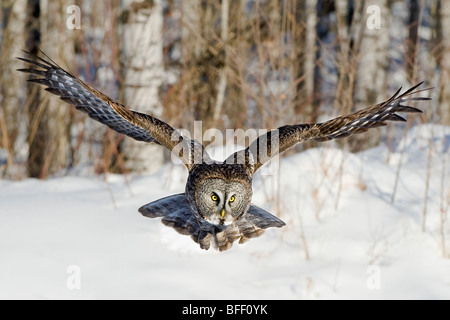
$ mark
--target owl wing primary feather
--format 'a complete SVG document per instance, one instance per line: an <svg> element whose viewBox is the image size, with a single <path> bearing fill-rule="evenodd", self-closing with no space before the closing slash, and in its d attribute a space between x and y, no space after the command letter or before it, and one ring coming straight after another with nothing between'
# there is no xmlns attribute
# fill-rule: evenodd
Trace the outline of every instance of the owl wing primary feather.
<svg viewBox="0 0 450 320"><path fill-rule="evenodd" d="M406 102L417 101L432 100L427 97L411 97L412 95L430 90L431 88L416 90L423 82L420 82L400 95L401 88L388 100L376 105L361 110L351 114L338 117L322 123L287 125L271 131L259 137L246 149L238 152L230 156L226 161L231 164L234 161L244 161L254 172L276 155L301 142L308 140L314 140L319 142L347 137L351 135L365 132L369 129L386 125L386 121L407 121L396 113L398 112L411 113L422 113L420 109L405 105Z"/></svg>
<svg viewBox="0 0 450 320"><path fill-rule="evenodd" d="M152 116L134 111L111 99L91 86L85 83L53 62L50 58L46 60L35 55L26 52L32 59L20 57L18 59L30 64L30 68L18 69L19 71L38 76L28 79L29 82L41 84L47 87L45 90L60 97L64 101L75 106L76 109L85 113L91 118L107 126L113 130L126 135L138 141L153 142L160 144L176 154L189 169L194 165L194 154L197 160L199 152L202 156L207 157L206 151L204 151L204 146L195 140L191 140L181 136L176 130L166 123Z"/></svg>

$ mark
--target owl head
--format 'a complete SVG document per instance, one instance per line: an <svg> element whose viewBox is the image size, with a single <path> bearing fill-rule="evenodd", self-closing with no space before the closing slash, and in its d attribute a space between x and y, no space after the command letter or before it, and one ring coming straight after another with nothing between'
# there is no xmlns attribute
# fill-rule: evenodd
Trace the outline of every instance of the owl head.
<svg viewBox="0 0 450 320"><path fill-rule="evenodd" d="M196 174L197 170L192 170L189 179L192 183L186 184L193 186L192 190L186 190L187 197L198 213L203 219L212 224L218 226L228 226L241 217L248 209L250 205L252 195L251 186L251 178L249 179L245 171L235 165L216 165L212 164L199 171L200 175Z"/></svg>

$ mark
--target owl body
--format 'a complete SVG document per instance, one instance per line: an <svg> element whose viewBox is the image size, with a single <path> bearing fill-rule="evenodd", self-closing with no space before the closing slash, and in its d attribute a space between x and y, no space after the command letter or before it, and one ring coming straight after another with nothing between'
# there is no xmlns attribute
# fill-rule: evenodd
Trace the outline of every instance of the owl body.
<svg viewBox="0 0 450 320"><path fill-rule="evenodd" d="M190 170L185 189L185 193L175 195L160 199L143 206L138 210L145 216L151 218L161 217L163 224L173 228L181 234L188 235L204 249L208 249L211 245L219 251L229 249L235 241L239 240L239 243L245 243L248 239L261 236L266 228L273 227L281 227L285 225L283 221L251 203L252 191L251 185L252 177L245 165L221 163L215 162L196 165Z"/></svg>
<svg viewBox="0 0 450 320"><path fill-rule="evenodd" d="M400 94L401 88L389 99L377 105L321 123L285 125L260 136L245 149L233 154L223 162L212 161L201 143L183 136L179 132L163 121L152 116L134 111L113 100L60 67L50 59L46 60L38 56L27 53L31 58L18 58L29 64L32 68L18 70L35 76L27 81L45 85L47 91L60 97L63 101L74 105L76 109L87 114L91 118L111 128L136 140L151 143L156 143L169 150L180 159L189 171L185 192L156 200L139 208L141 214L150 218L160 218L165 225L173 228L181 234L190 236L203 249L209 249L211 245L221 251L229 249L236 240L242 243L251 238L258 237L269 227L281 227L286 224L275 216L251 203L252 195L252 178L256 171L273 157L298 143L308 140L324 141L346 137L350 135L365 132L369 129L385 125L387 121L407 121L395 112L421 112L421 110L405 105L407 101L431 100L426 97L410 96L430 89L416 90L421 83Z"/></svg>

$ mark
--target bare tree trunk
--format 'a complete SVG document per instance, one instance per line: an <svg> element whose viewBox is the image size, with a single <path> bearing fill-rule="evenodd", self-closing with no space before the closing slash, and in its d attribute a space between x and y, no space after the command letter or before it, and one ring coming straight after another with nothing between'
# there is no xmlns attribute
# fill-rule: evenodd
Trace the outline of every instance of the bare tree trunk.
<svg viewBox="0 0 450 320"><path fill-rule="evenodd" d="M28 140L29 144L28 163L28 176L35 178L42 178L44 175L44 170L46 158L46 139L48 138L47 115L47 110L44 109L40 101L40 92L38 88L32 84L27 83L28 111ZM29 52L37 55L40 44L40 5L39 0L27 0L27 7L26 30L28 35L26 41L26 47Z"/></svg>
<svg viewBox="0 0 450 320"><path fill-rule="evenodd" d="M314 100L315 71L316 53L316 35L317 13L316 9L317 5L317 0L307 0L305 9L306 21L306 28L304 29L305 35L305 45L304 50L305 54L304 65L304 84L306 96L310 103L311 107L308 113L312 115L315 109ZM316 115L313 115L311 119L307 119L310 121L315 121Z"/></svg>
<svg viewBox="0 0 450 320"><path fill-rule="evenodd" d="M387 76L387 70L389 62L387 54L389 43L389 9L387 0L372 0L369 5L377 5L380 9L380 13L381 22L380 29L375 28L371 29L362 24L363 34L359 56L359 63L357 73L357 77L355 93L355 104L358 106L368 106L384 100L384 95ZM364 143L364 147L371 147L375 145L379 142L381 134L380 130L375 130L369 135L362 137L355 137L355 141L359 138L361 144ZM367 12L367 8L364 7L363 14Z"/></svg>
<svg viewBox="0 0 450 320"><path fill-rule="evenodd" d="M0 147L6 150L7 156L7 163L2 172L6 177L19 178L20 175L14 165L16 153L16 142L19 136L19 115L25 113L25 107L26 103L24 93L21 89L23 87L22 76L18 75L16 69L22 66L21 62L13 58L22 50L25 42L25 30L26 10L27 0L18 0L16 1L2 1L0 10L2 11L1 19L2 27L2 38L0 50L1 55L0 60L1 65L0 70ZM21 142L26 144L26 140Z"/></svg>
<svg viewBox="0 0 450 320"><path fill-rule="evenodd" d="M440 29L442 40L442 46L443 48L440 63L442 69L440 73L441 77L440 82L442 84L440 88L439 101L439 108L436 109L441 118L441 123L446 124L446 125L450 124L450 86L448 85L450 82L450 1L440 1L440 20L441 22Z"/></svg>
<svg viewBox="0 0 450 320"><path fill-rule="evenodd" d="M225 124L231 128L242 128L246 122L247 118L247 103L244 91L241 83L248 80L245 77L245 71L243 66L247 64L242 62L247 61L250 44L249 41L250 34L246 24L247 20L245 13L245 0L240 0L236 1L229 1L229 15L227 41L225 52L225 64L224 69L226 69L227 81L226 92L223 111L227 116Z"/></svg>
<svg viewBox="0 0 450 320"><path fill-rule="evenodd" d="M163 61L162 56L162 9L160 0L151 1L127 0L123 2L129 14L124 28L123 39L123 51L125 72L124 81L124 102L133 109L159 117L163 114L158 97L159 90L162 80ZM152 172L158 169L163 163L163 151L161 147L153 144L144 144L126 138L122 146L122 151L125 157L127 169L140 172Z"/></svg>
<svg viewBox="0 0 450 320"><path fill-rule="evenodd" d="M288 32L292 34L294 49L289 51L291 52L290 71L290 85L294 91L292 94L293 100L291 103L295 116L297 122L316 122L319 109L317 98L315 94L317 89L316 76L316 70L317 66L316 61L319 52L317 44L317 40L318 36L316 31L318 19L318 14L317 10L318 0L297 1L293 0L290 2L292 6L289 18L292 22ZM297 149L301 148L306 149L312 146L312 143L306 142L297 146Z"/></svg>
<svg viewBox="0 0 450 320"><path fill-rule="evenodd" d="M373 0L369 4L378 6L383 14L380 14L381 22L381 29L370 29L363 26L364 33L361 41L361 45L359 57L359 63L357 75L357 82L355 95L356 103L367 105L374 104L384 99L387 69L389 63L387 53L389 42L389 13L387 0ZM365 7L363 12L367 12Z"/></svg>
<svg viewBox="0 0 450 320"><path fill-rule="evenodd" d="M183 73L186 73L182 77L183 87L187 108L193 116L194 120L201 120L203 131L214 126L214 116L217 104L218 92L219 74L224 65L225 52L221 42L218 38L215 25L217 18L220 13L217 2L212 2L204 0L196 0L192 1L183 1L181 5L182 11L182 53Z"/></svg>
<svg viewBox="0 0 450 320"><path fill-rule="evenodd" d="M224 66L219 72L219 79L217 91L217 95L213 118L215 124L218 122L222 113L222 107L224 102L225 96L225 90L227 86L227 64L225 60ZM221 39L223 43L223 48L226 61L227 40L229 24L229 0L222 0L221 7Z"/></svg>
<svg viewBox="0 0 450 320"><path fill-rule="evenodd" d="M363 32L365 29L365 21L364 2L360 1L354 3L354 7L349 7L349 3L343 0L336 2L338 33L338 46L337 63L338 79L336 93L336 98L334 102L334 108L336 113L343 114L353 112L354 104L354 94L361 54L361 43L363 38ZM340 144L348 145L350 151L359 150L361 146L356 137L352 137L341 142L336 142Z"/></svg>
<svg viewBox="0 0 450 320"><path fill-rule="evenodd" d="M349 3L345 0L337 0L335 4L336 8L337 32L337 44L338 49L337 56L337 64L338 80L334 105L335 110L339 113L349 113L352 107L353 93L352 69L356 67L350 64L351 56L351 37L349 21Z"/></svg>
<svg viewBox="0 0 450 320"><path fill-rule="evenodd" d="M75 63L68 62L68 65L78 65L80 69L74 71L83 74L83 80L93 85L98 89L113 99L123 102L122 89L123 79L120 74L118 44L121 40L119 29L116 22L123 17L120 10L120 1L97 1L79 0L75 2L81 7L81 30L70 30L66 33L68 37L73 37L74 45L66 46L55 46L58 54L62 55L64 49L69 51L66 60L75 59ZM73 137L69 154L70 161L69 168L74 168L78 171L89 171L101 174L110 171L118 173L125 173L125 169L122 156L119 151L119 144L125 138L110 129L91 120L84 114L73 109L69 109L72 127L71 132ZM64 44L67 41L60 41Z"/></svg>
<svg viewBox="0 0 450 320"><path fill-rule="evenodd" d="M44 161L42 165L41 174L42 178L60 171L68 166L69 160L71 118L70 114L71 110L58 97L51 95L43 95L40 107L43 108L42 114L44 115L40 121L43 133L35 137L34 141L44 154L43 157ZM67 28L66 19L68 18L66 1L62 0L54 1L40 1L40 25L42 37L41 42L41 46L46 54L62 64L73 65L74 59L74 36L76 31ZM36 113L34 119L38 118Z"/></svg>
<svg viewBox="0 0 450 320"><path fill-rule="evenodd" d="M421 9L419 4L419 0L410 0L409 17L408 26L409 30L409 34L407 42L407 52L406 59L408 75L408 79L411 83L415 81L416 72L417 68L418 48L418 44L419 36L418 32L420 24L420 18L419 20Z"/></svg>

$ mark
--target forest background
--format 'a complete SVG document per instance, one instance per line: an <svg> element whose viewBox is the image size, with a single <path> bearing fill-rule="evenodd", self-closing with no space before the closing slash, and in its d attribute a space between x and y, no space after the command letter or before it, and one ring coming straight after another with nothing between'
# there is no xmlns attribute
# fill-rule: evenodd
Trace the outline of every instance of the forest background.
<svg viewBox="0 0 450 320"><path fill-rule="evenodd" d="M154 172L171 158L158 146L135 143L90 120L57 98L43 92L39 86L26 84L26 76L15 71L24 64L14 57L23 56L22 49L35 53L40 49L56 62L109 96L134 109L160 117L174 127L193 131L194 121L201 120L203 133L209 128L226 129L271 129L286 124L317 122L382 101L398 89L422 81L436 89L432 92L433 101L421 116L411 118L407 124L374 130L369 134L356 136L339 143L346 150L353 152L364 150L383 142L395 147L395 137L403 136L407 129L417 123L450 124L450 87L444 85L449 82L450 60L450 4L446 1L411 0L407 1L291 0L191 1L133 1L1 0L0 18L0 175L4 178L16 180L28 177L44 178L55 175L105 173ZM313 142L299 145L287 155L315 146ZM203 139L203 143L222 144L226 142ZM226 141L235 138L225 135Z"/></svg>

